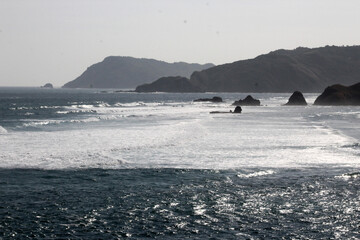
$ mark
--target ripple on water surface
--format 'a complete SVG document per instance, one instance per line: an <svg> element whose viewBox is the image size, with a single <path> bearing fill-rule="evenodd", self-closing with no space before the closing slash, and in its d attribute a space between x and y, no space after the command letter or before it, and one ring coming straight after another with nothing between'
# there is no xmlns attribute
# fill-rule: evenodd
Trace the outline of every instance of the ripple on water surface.
<svg viewBox="0 0 360 240"><path fill-rule="evenodd" d="M148 238L203 239L214 237L219 239L276 238L293 238L298 239L315 238L359 238L360 201L358 196L359 182L359 173L353 169L315 169L254 169L226 171L208 170L154 169L106 170L57 170L53 171L37 170L0 170L0 237L5 239L44 238L84 238L88 239L129 237L136 239Z"/></svg>

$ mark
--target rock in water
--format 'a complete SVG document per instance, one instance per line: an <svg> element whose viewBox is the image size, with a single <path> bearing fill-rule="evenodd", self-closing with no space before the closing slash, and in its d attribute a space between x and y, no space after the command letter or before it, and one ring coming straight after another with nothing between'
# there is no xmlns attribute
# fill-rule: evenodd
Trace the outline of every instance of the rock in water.
<svg viewBox="0 0 360 240"><path fill-rule="evenodd" d="M250 95L248 95L245 99L241 100L241 99L237 101L236 101L231 105L242 106L260 106L260 101L256 99L255 99Z"/></svg>
<svg viewBox="0 0 360 240"><path fill-rule="evenodd" d="M288 101L285 105L307 105L307 103L302 93L298 91L295 91L291 96Z"/></svg>
<svg viewBox="0 0 360 240"><path fill-rule="evenodd" d="M194 100L194 102L221 102L223 101L221 97L218 97L216 96L212 98L202 98Z"/></svg>
<svg viewBox="0 0 360 240"><path fill-rule="evenodd" d="M360 83L356 84L348 87L338 84L327 87L321 95L316 99L314 104L317 105L360 105Z"/></svg>
<svg viewBox="0 0 360 240"><path fill-rule="evenodd" d="M242 108L240 106L236 106L236 108L235 108L233 113L241 113L242 112Z"/></svg>

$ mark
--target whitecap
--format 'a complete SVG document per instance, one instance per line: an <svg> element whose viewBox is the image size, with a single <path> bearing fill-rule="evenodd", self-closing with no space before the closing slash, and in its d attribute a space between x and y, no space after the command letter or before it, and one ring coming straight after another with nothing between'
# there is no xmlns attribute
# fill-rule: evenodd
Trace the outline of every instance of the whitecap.
<svg viewBox="0 0 360 240"><path fill-rule="evenodd" d="M256 177L260 176L271 175L275 173L273 170L267 170L263 171L260 171L247 174L238 174L237 176L241 178L249 178Z"/></svg>
<svg viewBox="0 0 360 240"><path fill-rule="evenodd" d="M206 211L206 205L202 204L198 204L200 205L196 205L192 208L194 209L194 214L197 215L204 215Z"/></svg>
<svg viewBox="0 0 360 240"><path fill-rule="evenodd" d="M56 114L64 114L62 115L70 114L85 113L96 113L96 110L92 110L93 109L89 110L77 110L61 111L57 111Z"/></svg>
<svg viewBox="0 0 360 240"><path fill-rule="evenodd" d="M4 128L1 126L0 127L0 134L6 134L8 131Z"/></svg>
<svg viewBox="0 0 360 240"><path fill-rule="evenodd" d="M35 121L27 123L23 123L23 127L35 127L51 125L57 125L69 123L84 123L95 122L100 121L100 118L96 117L89 117L91 118L81 119L62 120L51 120Z"/></svg>
<svg viewBox="0 0 360 240"><path fill-rule="evenodd" d="M89 109L94 107L94 105L90 105L85 104L81 105L77 105L76 107L82 109Z"/></svg>
<svg viewBox="0 0 360 240"><path fill-rule="evenodd" d="M58 109L63 107L60 106L49 106L43 105L45 106L40 106L39 109ZM31 109L36 109L34 108L28 108Z"/></svg>
<svg viewBox="0 0 360 240"><path fill-rule="evenodd" d="M337 176L334 177L340 179L347 181L351 179L355 179L359 177L360 177L360 172L356 172L352 173L348 173Z"/></svg>
<svg viewBox="0 0 360 240"><path fill-rule="evenodd" d="M95 105L95 107L110 107L112 106L107 103L97 103L99 104Z"/></svg>
<svg viewBox="0 0 360 240"><path fill-rule="evenodd" d="M291 209L281 209L278 211L282 214L289 214L293 213L293 210Z"/></svg>

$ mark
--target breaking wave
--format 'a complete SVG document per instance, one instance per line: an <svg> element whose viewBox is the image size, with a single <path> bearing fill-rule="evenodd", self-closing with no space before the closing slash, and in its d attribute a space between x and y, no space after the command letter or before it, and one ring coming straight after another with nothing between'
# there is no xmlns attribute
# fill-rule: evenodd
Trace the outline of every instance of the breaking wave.
<svg viewBox="0 0 360 240"><path fill-rule="evenodd" d="M238 174L237 176L240 178L250 178L262 176L275 174L275 171L271 170L266 170L264 171L260 171L244 174Z"/></svg>

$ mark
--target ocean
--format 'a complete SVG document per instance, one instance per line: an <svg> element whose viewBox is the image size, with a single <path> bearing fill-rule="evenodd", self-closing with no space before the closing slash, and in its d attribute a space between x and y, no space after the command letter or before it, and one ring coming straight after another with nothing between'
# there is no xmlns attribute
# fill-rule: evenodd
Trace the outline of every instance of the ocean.
<svg viewBox="0 0 360 240"><path fill-rule="evenodd" d="M292 93L251 93L253 97L261 101L261 106L243 106L241 114L209 114L213 111L229 111L234 109L233 102L246 97L247 93L146 93L118 92L114 90L86 89L0 88L0 239L289 239L360 239L360 106L312 106L319 93L304 94L309 106L283 106ZM221 96L223 103L193 102L194 99Z"/></svg>

